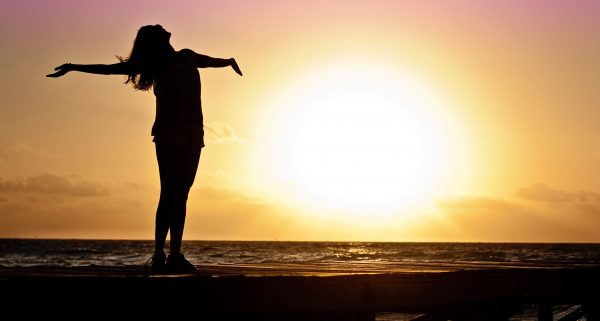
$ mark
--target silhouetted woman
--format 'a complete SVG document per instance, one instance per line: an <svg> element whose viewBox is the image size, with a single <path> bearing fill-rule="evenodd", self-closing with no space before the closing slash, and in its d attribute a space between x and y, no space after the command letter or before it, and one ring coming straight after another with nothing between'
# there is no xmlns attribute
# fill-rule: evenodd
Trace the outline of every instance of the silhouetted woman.
<svg viewBox="0 0 600 321"><path fill-rule="evenodd" d="M152 258L152 270L196 270L181 252L181 246L186 214L186 205L189 191L194 181L202 148L204 144L203 119L200 94L201 90L198 68L231 66L241 77L242 73L233 57L229 59L214 58L196 53L189 49L175 50L169 42L171 34L159 25L148 25L139 28L130 56L118 63L106 65L101 64L85 65L67 63L55 68L56 72L46 76L51 77L59 77L71 71L108 75L127 75L126 83L131 83L136 90L148 90L152 87L156 98L156 117L152 129L156 150L161 186L160 198L156 214L155 237L155 252ZM170 252L168 258L164 253L164 244L170 230Z"/></svg>

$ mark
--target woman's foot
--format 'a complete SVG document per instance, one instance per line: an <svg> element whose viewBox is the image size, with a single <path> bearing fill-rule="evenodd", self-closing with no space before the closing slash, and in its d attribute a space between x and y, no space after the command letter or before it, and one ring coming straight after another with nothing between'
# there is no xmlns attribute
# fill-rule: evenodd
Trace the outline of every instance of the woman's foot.
<svg viewBox="0 0 600 321"><path fill-rule="evenodd" d="M184 272L195 272L196 270L195 266L186 259L183 254L180 253L176 254L172 254L167 257L165 266L167 270L171 271Z"/></svg>
<svg viewBox="0 0 600 321"><path fill-rule="evenodd" d="M166 266L166 257L165 253L156 253L152 256L151 261L151 267L152 271L164 271Z"/></svg>

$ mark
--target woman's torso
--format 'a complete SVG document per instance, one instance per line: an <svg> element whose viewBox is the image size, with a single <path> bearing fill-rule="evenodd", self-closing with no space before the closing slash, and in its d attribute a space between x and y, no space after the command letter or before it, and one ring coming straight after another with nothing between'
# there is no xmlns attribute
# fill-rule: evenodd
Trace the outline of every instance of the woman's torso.
<svg viewBox="0 0 600 321"><path fill-rule="evenodd" d="M155 142L162 141L190 147L203 147L203 119L201 103L201 91L200 76L192 57L180 52L176 52L167 63L162 73L156 80L154 87L154 93L156 97L156 116L152 131Z"/></svg>

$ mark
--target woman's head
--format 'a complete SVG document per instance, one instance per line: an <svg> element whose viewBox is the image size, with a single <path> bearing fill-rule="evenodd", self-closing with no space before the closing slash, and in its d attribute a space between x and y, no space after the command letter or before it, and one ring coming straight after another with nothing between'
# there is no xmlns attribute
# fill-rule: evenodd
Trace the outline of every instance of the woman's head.
<svg viewBox="0 0 600 321"><path fill-rule="evenodd" d="M126 83L132 83L134 88L142 90L146 90L152 87L157 77L169 56L174 50L169 42L171 34L164 29L161 25L146 25L139 29L135 39L131 53L128 58L124 59L120 58L120 60L129 62L134 68L137 74L129 75Z"/></svg>
<svg viewBox="0 0 600 321"><path fill-rule="evenodd" d="M160 50L170 46L169 41L171 34L165 30L162 26L157 24L158 25L148 25L144 26L139 29L134 42L134 47L138 46L145 49L150 50Z"/></svg>

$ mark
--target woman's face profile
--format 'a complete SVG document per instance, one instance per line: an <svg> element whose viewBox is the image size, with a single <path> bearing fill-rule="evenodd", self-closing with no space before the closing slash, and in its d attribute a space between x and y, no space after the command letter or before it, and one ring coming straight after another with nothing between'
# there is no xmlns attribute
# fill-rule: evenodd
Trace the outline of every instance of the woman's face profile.
<svg viewBox="0 0 600 321"><path fill-rule="evenodd" d="M164 36L164 40L165 38L168 42L169 41L171 34L171 33L167 31L159 24L158 24L154 26L157 30L159 34L159 35Z"/></svg>

